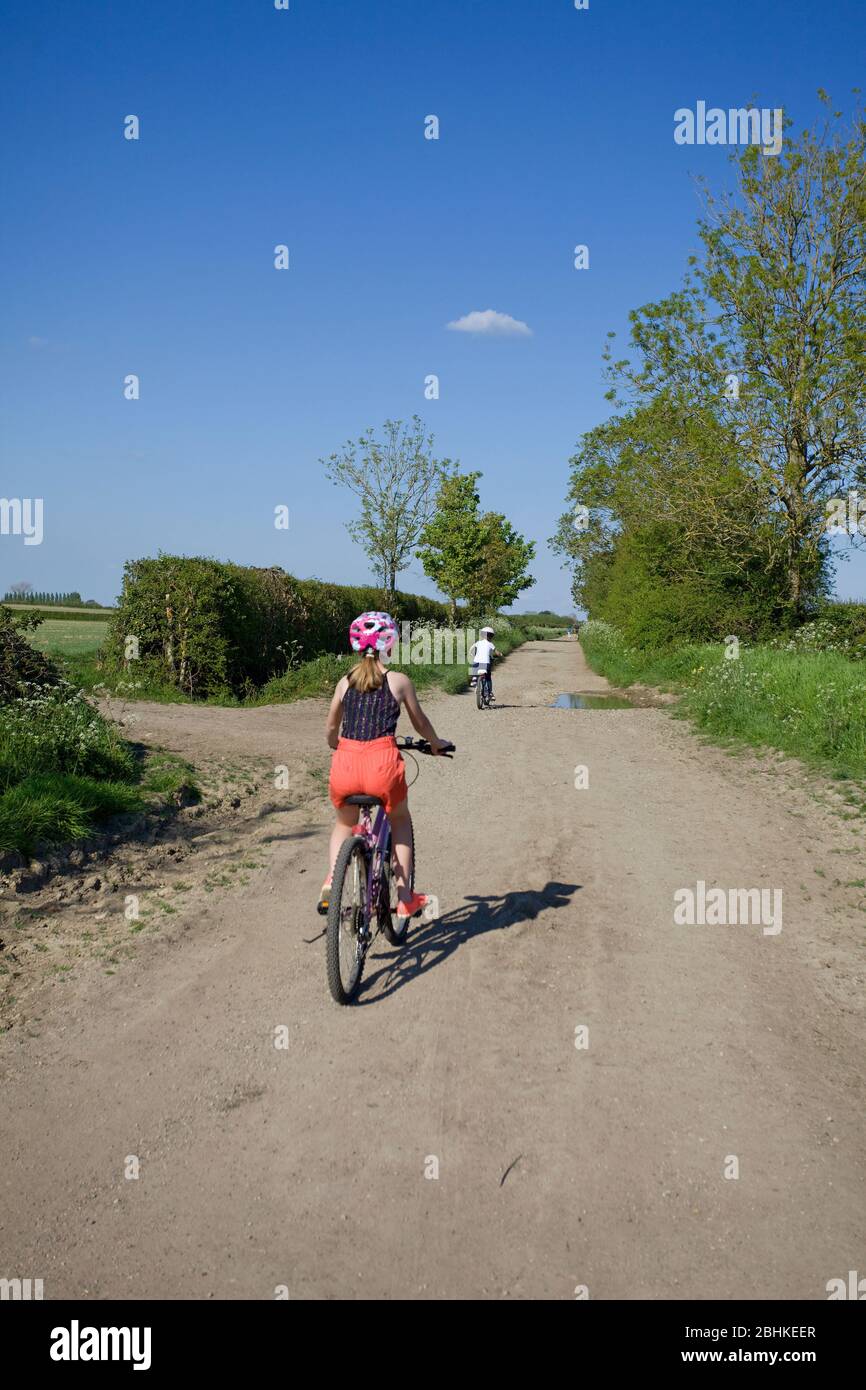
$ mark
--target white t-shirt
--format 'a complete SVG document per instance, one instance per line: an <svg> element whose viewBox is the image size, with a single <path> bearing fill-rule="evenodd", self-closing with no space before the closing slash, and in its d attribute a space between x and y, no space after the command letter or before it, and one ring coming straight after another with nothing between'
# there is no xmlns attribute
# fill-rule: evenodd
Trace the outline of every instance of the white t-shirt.
<svg viewBox="0 0 866 1390"><path fill-rule="evenodd" d="M495 648L493 643L487 639L482 638L473 645L470 654L472 664L490 666Z"/></svg>

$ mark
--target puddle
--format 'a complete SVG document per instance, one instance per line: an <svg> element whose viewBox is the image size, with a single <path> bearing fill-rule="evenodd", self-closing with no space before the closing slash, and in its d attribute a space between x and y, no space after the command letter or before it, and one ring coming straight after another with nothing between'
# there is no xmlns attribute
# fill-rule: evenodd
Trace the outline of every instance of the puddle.
<svg viewBox="0 0 866 1390"><path fill-rule="evenodd" d="M596 695L573 693L562 693L553 702L551 707L558 708L581 709L615 709L634 708L632 702L621 696Z"/></svg>

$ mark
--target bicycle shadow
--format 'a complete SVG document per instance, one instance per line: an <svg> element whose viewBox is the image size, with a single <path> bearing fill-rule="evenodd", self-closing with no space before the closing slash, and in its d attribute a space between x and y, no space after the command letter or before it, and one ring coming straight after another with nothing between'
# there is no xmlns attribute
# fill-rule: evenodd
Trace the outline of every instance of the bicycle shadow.
<svg viewBox="0 0 866 1390"><path fill-rule="evenodd" d="M391 947L368 958L368 973L361 986L355 1002L356 1006L376 1003L444 962L465 942L484 933L503 930L523 922L535 920L542 911L568 906L574 893L581 890L582 885L550 882L541 890L519 890L500 895L468 895L464 904L429 922L416 923L411 927L406 945L398 948ZM375 997L367 999L363 997L375 989ZM369 971L371 964L378 968Z"/></svg>

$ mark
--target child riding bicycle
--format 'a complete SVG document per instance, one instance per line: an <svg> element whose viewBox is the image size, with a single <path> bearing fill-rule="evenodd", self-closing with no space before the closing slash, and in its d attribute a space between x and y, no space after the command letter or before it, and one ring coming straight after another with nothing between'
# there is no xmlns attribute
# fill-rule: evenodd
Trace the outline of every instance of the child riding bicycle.
<svg viewBox="0 0 866 1390"><path fill-rule="evenodd" d="M327 742L334 751L329 778L330 797L338 815L330 837L330 868L320 894L318 909L323 915L328 909L333 871L341 845L354 833L358 820L358 807L344 804L350 795L365 794L381 798L391 823L396 864L395 875L398 892L397 917L416 917L429 901L426 895L412 892L412 829L408 804L404 763L394 738L401 707L405 707L413 726L438 756L449 745L438 737L419 703L412 680L404 674L386 670L399 632L393 617L384 612L367 612L355 619L349 630L350 646L361 658L336 686L327 718Z"/></svg>
<svg viewBox="0 0 866 1390"><path fill-rule="evenodd" d="M490 700L493 701L492 671L493 657L502 655L495 647L493 643L494 631L491 627L483 627L481 631L479 640L470 649L469 657L471 665L470 688L474 689L478 680L486 673L488 677Z"/></svg>

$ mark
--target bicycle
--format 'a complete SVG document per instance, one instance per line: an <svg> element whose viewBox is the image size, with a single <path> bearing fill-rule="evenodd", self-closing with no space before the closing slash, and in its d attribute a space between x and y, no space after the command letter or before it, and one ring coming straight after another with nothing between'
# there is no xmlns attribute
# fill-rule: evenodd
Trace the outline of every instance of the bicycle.
<svg viewBox="0 0 866 1390"><path fill-rule="evenodd" d="M360 818L352 836L341 846L334 869L326 925L326 960L329 989L334 1000L341 1005L350 1004L359 987L367 954L378 932L382 932L390 944L400 947L407 938L410 918L397 916L397 886L392 859L392 833L390 821L380 798L362 793L346 797L346 803L360 808ZM399 749L433 755L431 746L427 740L403 737L396 740ZM414 892L415 872L415 845L413 829L411 835L413 867L409 891ZM444 749L454 751L455 745L448 742ZM451 757L446 750L441 756Z"/></svg>
<svg viewBox="0 0 866 1390"><path fill-rule="evenodd" d="M479 710L490 708L492 696L492 685L489 670L485 670L476 678L476 703Z"/></svg>

